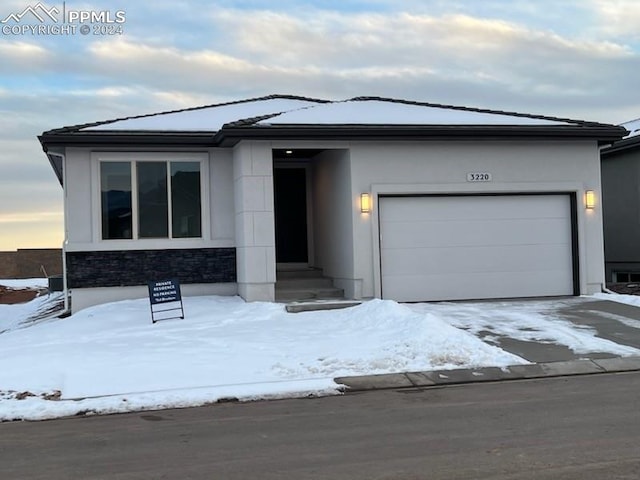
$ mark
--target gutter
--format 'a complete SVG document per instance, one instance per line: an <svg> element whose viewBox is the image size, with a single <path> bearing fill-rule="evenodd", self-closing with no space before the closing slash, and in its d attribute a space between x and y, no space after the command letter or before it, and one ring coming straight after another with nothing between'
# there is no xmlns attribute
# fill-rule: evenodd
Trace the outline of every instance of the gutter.
<svg viewBox="0 0 640 480"><path fill-rule="evenodd" d="M170 132L148 131L110 131L108 132L75 132L53 133L46 132L38 137L44 151L48 152L50 147L58 146L65 147L71 145L79 147L91 147L95 148L110 147L122 145L152 145L156 147L167 146L187 146L212 147L216 146L212 132Z"/></svg>
<svg viewBox="0 0 640 480"><path fill-rule="evenodd" d="M214 142L223 147L232 146L244 139L269 140L282 139L329 140L414 140L426 141L449 140L500 140L511 139L515 140L526 139L592 139L597 141L599 145L610 143L620 140L627 132L623 127L600 125L576 126L536 126L474 125L389 125L385 126L359 125L281 125L262 125L242 126L226 125L214 136Z"/></svg>
<svg viewBox="0 0 640 480"><path fill-rule="evenodd" d="M364 125L342 124L314 125L294 125L282 124L248 125L226 124L218 132L206 131L191 132L185 131L115 131L85 132L71 131L59 132L53 131L45 132L38 138L45 152L51 147L72 145L81 147L106 148L117 146L140 146L151 145L155 147L230 147L245 139L268 140L280 139L329 140L418 140L425 141L459 139L464 140L541 139L595 139L600 145L617 141L629 133L622 127L596 124L578 125L538 126L508 125Z"/></svg>

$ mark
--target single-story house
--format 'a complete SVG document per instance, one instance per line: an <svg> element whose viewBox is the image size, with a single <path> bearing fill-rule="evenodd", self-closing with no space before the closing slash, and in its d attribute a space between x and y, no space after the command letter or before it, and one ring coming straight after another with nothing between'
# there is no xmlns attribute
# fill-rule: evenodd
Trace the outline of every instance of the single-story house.
<svg viewBox="0 0 640 480"><path fill-rule="evenodd" d="M74 311L106 301L146 296L146 281L174 277L181 281L184 295L238 294L248 301L274 301L277 281L312 268L321 272L347 299L382 298L400 301L426 301L579 295L600 292L605 281L600 176L600 146L621 139L627 130L618 126L562 118L372 97L333 101L285 95L271 96L60 128L44 132L39 139L64 190L65 242L65 280Z"/></svg>
<svg viewBox="0 0 640 480"><path fill-rule="evenodd" d="M607 282L618 283L640 283L640 119L621 124L630 132L623 139L602 149L602 175L606 278Z"/></svg>

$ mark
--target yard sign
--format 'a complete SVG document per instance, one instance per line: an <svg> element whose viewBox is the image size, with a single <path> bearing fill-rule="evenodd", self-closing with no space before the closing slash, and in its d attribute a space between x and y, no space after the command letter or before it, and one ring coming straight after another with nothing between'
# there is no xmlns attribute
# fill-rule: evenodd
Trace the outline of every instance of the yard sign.
<svg viewBox="0 0 640 480"><path fill-rule="evenodd" d="M177 279L170 279L159 281L149 281L148 284L152 323L156 323L159 320L164 320L176 318L184 319L184 311L181 296L181 292L179 283ZM167 312L170 312L168 316L162 315ZM161 318L156 318L159 314Z"/></svg>

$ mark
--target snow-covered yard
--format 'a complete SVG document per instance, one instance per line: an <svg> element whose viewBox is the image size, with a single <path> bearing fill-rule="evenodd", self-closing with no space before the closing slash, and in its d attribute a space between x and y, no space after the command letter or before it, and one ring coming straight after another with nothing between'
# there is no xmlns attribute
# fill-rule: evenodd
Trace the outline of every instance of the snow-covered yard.
<svg viewBox="0 0 640 480"><path fill-rule="evenodd" d="M244 400L341 393L334 377L409 371L523 364L527 361L482 341L469 331L469 325L451 324L465 306L420 305L406 306L391 301L373 300L349 309L291 314L286 312L283 305L268 303L246 303L238 297L190 297L184 299L186 318L151 323L148 299L125 301L90 308L65 319L48 320L25 328L13 328L31 308L40 308L41 299L0 309L0 324L8 328L0 337L0 420L52 418L80 413L106 413L200 405L228 398ZM571 328L568 322L552 340L574 348L576 341L583 350L608 351L619 355L640 353L636 350L599 339L587 328ZM509 316L504 310L497 312L475 306L464 314L479 325ZM521 329L511 324L513 332L530 332L529 324L540 319L532 312L518 312ZM550 321L542 327L548 338L559 325Z"/></svg>

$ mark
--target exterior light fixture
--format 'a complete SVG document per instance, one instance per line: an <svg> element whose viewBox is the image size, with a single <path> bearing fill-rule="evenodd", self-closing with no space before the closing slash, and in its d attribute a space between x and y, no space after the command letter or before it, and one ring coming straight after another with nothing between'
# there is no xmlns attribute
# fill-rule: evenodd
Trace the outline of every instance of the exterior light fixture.
<svg viewBox="0 0 640 480"><path fill-rule="evenodd" d="M588 209L594 209L595 205L595 194L593 190L587 190L585 193L585 207Z"/></svg>
<svg viewBox="0 0 640 480"><path fill-rule="evenodd" d="M361 213L369 213L371 212L372 202L371 197L369 193L362 193L360 197L360 205Z"/></svg>
<svg viewBox="0 0 640 480"><path fill-rule="evenodd" d="M288 155L290 155L294 152L291 150L287 150L284 152Z"/></svg>

